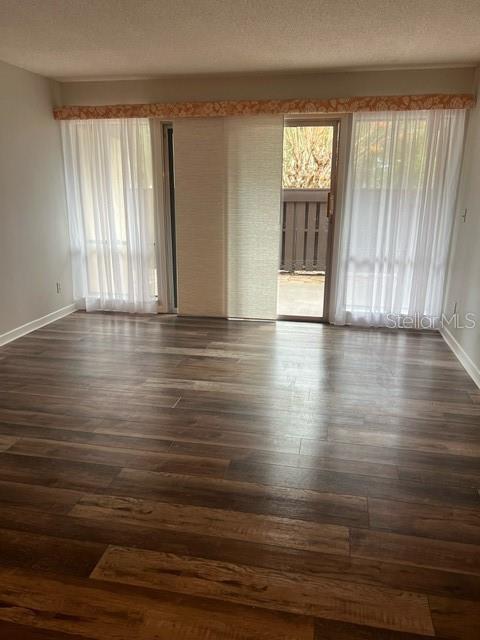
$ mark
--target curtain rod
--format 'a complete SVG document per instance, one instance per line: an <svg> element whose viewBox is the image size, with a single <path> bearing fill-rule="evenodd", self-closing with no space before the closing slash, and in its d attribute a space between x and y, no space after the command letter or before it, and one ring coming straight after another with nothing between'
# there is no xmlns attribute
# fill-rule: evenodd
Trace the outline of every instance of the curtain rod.
<svg viewBox="0 0 480 640"><path fill-rule="evenodd" d="M53 112L55 120L87 119L142 118L216 117L221 116L276 114L287 115L321 113L349 113L359 111L397 111L447 109L467 109L475 106L476 100L474 94L426 94L418 95L367 96L363 97L337 98L322 100L313 99L267 100L209 101L203 102L199 101L160 103L108 105L96 106L66 106L55 108Z"/></svg>

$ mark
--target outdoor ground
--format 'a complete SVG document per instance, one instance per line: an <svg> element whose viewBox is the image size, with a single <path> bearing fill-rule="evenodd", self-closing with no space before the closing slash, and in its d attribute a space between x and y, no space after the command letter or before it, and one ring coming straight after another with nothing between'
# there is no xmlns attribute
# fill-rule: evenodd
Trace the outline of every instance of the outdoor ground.
<svg viewBox="0 0 480 640"><path fill-rule="evenodd" d="M278 310L278 315L303 316L314 316L319 317L323 316L323 305L325 276L318 274L312 275L283 273L279 273Z"/></svg>

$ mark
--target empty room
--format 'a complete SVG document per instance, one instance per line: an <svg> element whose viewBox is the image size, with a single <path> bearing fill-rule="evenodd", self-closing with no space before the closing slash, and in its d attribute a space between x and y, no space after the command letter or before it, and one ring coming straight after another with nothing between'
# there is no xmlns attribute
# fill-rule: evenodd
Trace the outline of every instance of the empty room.
<svg viewBox="0 0 480 640"><path fill-rule="evenodd" d="M480 631L480 0L0 0L0 639L11 640L479 640Z"/></svg>

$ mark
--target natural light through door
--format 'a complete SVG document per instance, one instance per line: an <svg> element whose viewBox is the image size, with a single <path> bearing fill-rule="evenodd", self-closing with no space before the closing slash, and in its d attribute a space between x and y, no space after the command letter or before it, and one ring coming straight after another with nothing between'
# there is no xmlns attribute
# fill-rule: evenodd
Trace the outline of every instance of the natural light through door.
<svg viewBox="0 0 480 640"><path fill-rule="evenodd" d="M278 282L278 315L282 317L323 319L326 284L328 273L330 222L333 211L335 179L334 173L337 130L337 123L299 122L291 121L284 128L280 260Z"/></svg>

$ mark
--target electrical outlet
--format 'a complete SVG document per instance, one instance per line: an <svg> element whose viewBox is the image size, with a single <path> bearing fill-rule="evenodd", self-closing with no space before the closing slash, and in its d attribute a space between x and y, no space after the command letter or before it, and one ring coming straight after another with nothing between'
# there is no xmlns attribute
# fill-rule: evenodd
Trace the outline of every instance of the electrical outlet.
<svg viewBox="0 0 480 640"><path fill-rule="evenodd" d="M56 290L57 294L60 294L61 292L61 284L62 283L58 282L56 284Z"/></svg>

